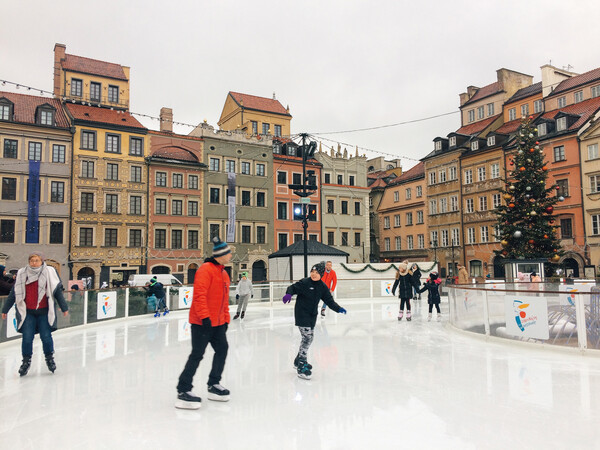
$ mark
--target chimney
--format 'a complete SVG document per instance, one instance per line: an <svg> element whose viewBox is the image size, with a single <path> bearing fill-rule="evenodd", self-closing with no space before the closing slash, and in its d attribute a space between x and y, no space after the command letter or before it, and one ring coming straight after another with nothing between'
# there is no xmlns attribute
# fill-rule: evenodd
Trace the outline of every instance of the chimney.
<svg viewBox="0 0 600 450"><path fill-rule="evenodd" d="M160 111L160 132L168 132L173 133L173 113L172 108L163 107Z"/></svg>
<svg viewBox="0 0 600 450"><path fill-rule="evenodd" d="M66 57L66 45L62 44L56 43L54 49L54 69L53 93L55 97L60 97L62 94L61 89L62 85L61 80L62 76L62 61L64 61Z"/></svg>

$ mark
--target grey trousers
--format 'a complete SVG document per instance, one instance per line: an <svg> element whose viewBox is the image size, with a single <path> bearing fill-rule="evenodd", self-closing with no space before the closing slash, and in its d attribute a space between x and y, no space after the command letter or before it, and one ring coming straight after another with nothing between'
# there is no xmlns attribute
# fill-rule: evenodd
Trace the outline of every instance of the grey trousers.
<svg viewBox="0 0 600 450"><path fill-rule="evenodd" d="M250 293L245 295L240 295L237 311L238 314L246 311L247 304L250 297Z"/></svg>

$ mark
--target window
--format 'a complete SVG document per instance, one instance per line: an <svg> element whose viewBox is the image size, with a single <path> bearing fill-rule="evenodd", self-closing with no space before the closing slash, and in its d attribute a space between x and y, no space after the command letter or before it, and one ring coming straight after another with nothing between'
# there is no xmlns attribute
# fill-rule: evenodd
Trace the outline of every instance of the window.
<svg viewBox="0 0 600 450"><path fill-rule="evenodd" d="M337 183L338 185L342 185L343 183L343 175L338 175L337 178Z"/></svg>
<svg viewBox="0 0 600 450"><path fill-rule="evenodd" d="M456 136L452 136L451 138L450 136L449 142L449 146L452 147L456 146Z"/></svg>
<svg viewBox="0 0 600 450"><path fill-rule="evenodd" d="M324 178L324 183L326 184L330 184L331 182L331 174L327 173L325 173Z"/></svg>
<svg viewBox="0 0 600 450"><path fill-rule="evenodd" d="M255 121L251 121L251 126L253 136L258 134L258 122Z"/></svg>
<svg viewBox="0 0 600 450"><path fill-rule="evenodd" d="M583 101L583 91L578 91L574 93L574 103L577 103Z"/></svg>
<svg viewBox="0 0 600 450"><path fill-rule="evenodd" d="M401 250L401 238L400 236L396 236L395 239L395 249L397 250Z"/></svg>
<svg viewBox="0 0 600 450"><path fill-rule="evenodd" d="M74 77L71 81L71 96L83 97L82 96L82 87L83 83L81 79L74 79Z"/></svg>
<svg viewBox="0 0 600 450"><path fill-rule="evenodd" d="M93 246L93 228L80 228L79 237L79 245L83 247L89 247Z"/></svg>
<svg viewBox="0 0 600 450"><path fill-rule="evenodd" d="M486 196L482 196L480 197L479 198L479 210L482 211L487 211L487 198Z"/></svg>
<svg viewBox="0 0 600 450"><path fill-rule="evenodd" d="M188 201L188 216L198 216L198 202L196 201Z"/></svg>
<svg viewBox="0 0 600 450"><path fill-rule="evenodd" d="M471 143L471 150L478 150L479 148L479 142L476 140Z"/></svg>
<svg viewBox="0 0 600 450"><path fill-rule="evenodd" d="M209 227L209 239L211 240L215 237L220 237L220 225L218 224L210 224Z"/></svg>
<svg viewBox="0 0 600 450"><path fill-rule="evenodd" d="M399 214L395 215L394 216L394 227L400 227L401 225L401 219Z"/></svg>
<svg viewBox="0 0 600 450"><path fill-rule="evenodd" d="M182 243L183 238L183 234L182 230L172 230L171 241L171 248L174 249L182 249L183 247L183 241Z"/></svg>
<svg viewBox="0 0 600 450"><path fill-rule="evenodd" d="M501 205L501 195L499 194L493 194L493 208L496 209Z"/></svg>
<svg viewBox="0 0 600 450"><path fill-rule="evenodd" d="M341 203L341 214L348 214L348 201L342 200Z"/></svg>
<svg viewBox="0 0 600 450"><path fill-rule="evenodd" d="M500 177L500 168L499 163L495 163L491 165L491 179L495 179Z"/></svg>
<svg viewBox="0 0 600 450"><path fill-rule="evenodd" d="M527 117L529 114L529 105L527 104L523 104L525 105L521 105L521 116L523 117Z"/></svg>
<svg viewBox="0 0 600 450"><path fill-rule="evenodd" d="M341 245L344 246L348 246L348 232L342 232L341 235Z"/></svg>
<svg viewBox="0 0 600 450"><path fill-rule="evenodd" d="M599 97L600 95L600 85L596 85L598 86L593 86L591 89L591 96L592 98Z"/></svg>
<svg viewBox="0 0 600 450"><path fill-rule="evenodd" d="M496 139L495 141L496 136L492 135L493 136L488 136L487 141L487 146L490 147L495 145Z"/></svg>
<svg viewBox="0 0 600 450"><path fill-rule="evenodd" d="M42 157L42 144L38 142L29 142L29 147L28 160L33 161L41 161Z"/></svg>
<svg viewBox="0 0 600 450"><path fill-rule="evenodd" d="M443 169L439 171L439 182L441 183L446 181L446 171L447 170Z"/></svg>
<svg viewBox="0 0 600 450"><path fill-rule="evenodd" d="M569 190L568 179L563 179L565 180L557 180L556 183L558 187L558 193L557 191L558 196L569 197Z"/></svg>
<svg viewBox="0 0 600 450"><path fill-rule="evenodd" d="M167 185L167 173L165 172L156 172L156 186L161 187L166 187Z"/></svg>
<svg viewBox="0 0 600 450"><path fill-rule="evenodd" d="M596 143L597 144L592 144L587 146L588 155L588 159L597 159L599 156L598 148L598 144Z"/></svg>
<svg viewBox="0 0 600 450"><path fill-rule="evenodd" d="M554 147L554 161L562 161L566 160L564 146L556 146L558 147Z"/></svg>
<svg viewBox="0 0 600 450"><path fill-rule="evenodd" d="M458 197L456 196L451 196L450 199L450 211L453 212L458 211Z"/></svg>
<svg viewBox="0 0 600 450"><path fill-rule="evenodd" d="M423 234L419 234L417 237L418 244L417 244L419 249L424 249L425 247L424 235Z"/></svg>
<svg viewBox="0 0 600 450"><path fill-rule="evenodd" d="M443 247L447 247L449 244L449 235L448 230L445 229L441 231L441 246Z"/></svg>
<svg viewBox="0 0 600 450"><path fill-rule="evenodd" d="M62 203L64 203L64 188L65 184L64 182L52 181L51 184L51 202Z"/></svg>
<svg viewBox="0 0 600 450"><path fill-rule="evenodd" d="M105 214L106 213L111 213L115 214L118 213L118 195L116 194L106 194Z"/></svg>
<svg viewBox="0 0 600 450"><path fill-rule="evenodd" d="M293 173L292 176L292 184L301 185L302 183L302 174L298 173Z"/></svg>
<svg viewBox="0 0 600 450"><path fill-rule="evenodd" d="M351 175L349 177L349 184L350 186L354 186L355 184L355 177Z"/></svg>
<svg viewBox="0 0 600 450"><path fill-rule="evenodd" d="M166 230L162 229L159 229L155 230L155 240L154 244L155 248L161 249L165 249L166 247Z"/></svg>
<svg viewBox="0 0 600 450"><path fill-rule="evenodd" d="M111 163L107 163L107 167L106 178L108 180L117 180L119 179L118 174L118 164Z"/></svg>
<svg viewBox="0 0 600 450"><path fill-rule="evenodd" d="M467 242L468 244L472 244L475 243L475 228L471 227L467 229Z"/></svg>
<svg viewBox="0 0 600 450"><path fill-rule="evenodd" d="M438 247L438 232L436 231L432 231L430 234L431 241L430 242L431 246L434 247Z"/></svg>
<svg viewBox="0 0 600 450"><path fill-rule="evenodd" d="M130 171L130 181L133 182L141 183L142 181L142 167L140 166L131 166Z"/></svg>
<svg viewBox="0 0 600 450"><path fill-rule="evenodd" d="M572 225L572 221L569 217L569 219L560 219L561 234L561 238L573 238Z"/></svg>
<svg viewBox="0 0 600 450"><path fill-rule="evenodd" d="M66 146L62 145L54 144L52 150L52 162L55 163L65 163L66 153Z"/></svg>
<svg viewBox="0 0 600 450"><path fill-rule="evenodd" d="M6 158L17 158L18 156L18 142L17 140L5 139L4 142L4 150L3 157Z"/></svg>
<svg viewBox="0 0 600 450"><path fill-rule="evenodd" d="M85 130L81 132L81 149L90 150L96 150L96 132L92 131L85 131Z"/></svg>
<svg viewBox="0 0 600 450"><path fill-rule="evenodd" d="M494 115L494 105L493 103L489 103L488 105L487 103L487 115L490 116Z"/></svg>
<svg viewBox="0 0 600 450"><path fill-rule="evenodd" d="M0 242L5 243L14 243L15 225L15 220L0 220Z"/></svg>
<svg viewBox="0 0 600 450"><path fill-rule="evenodd" d="M142 138L134 137L130 137L129 154L135 156L143 156L143 140Z"/></svg>
<svg viewBox="0 0 600 450"><path fill-rule="evenodd" d="M413 225L413 213L411 212L407 212L406 215L406 225L409 226Z"/></svg>
<svg viewBox="0 0 600 450"><path fill-rule="evenodd" d="M279 250L288 246L287 241L287 234L283 234L283 233L278 235L278 240Z"/></svg>
<svg viewBox="0 0 600 450"><path fill-rule="evenodd" d="M175 173L172 176L172 187L175 188L183 188L183 174Z"/></svg>
<svg viewBox="0 0 600 450"><path fill-rule="evenodd" d="M481 277L482 275L482 265L481 261L476 260L472 260L469 264L470 264L470 276L475 277Z"/></svg>
<svg viewBox="0 0 600 450"><path fill-rule="evenodd" d="M109 85L108 88L108 102L114 103L118 103L119 101L119 86Z"/></svg>
<svg viewBox="0 0 600 450"><path fill-rule="evenodd" d="M219 204L220 202L220 188L217 188L211 187L209 193L210 191L209 203L215 204Z"/></svg>
<svg viewBox="0 0 600 450"><path fill-rule="evenodd" d="M468 122L473 122L475 119L475 110L469 110L468 113Z"/></svg>
<svg viewBox="0 0 600 450"><path fill-rule="evenodd" d="M106 230L105 228L105 244L104 242L105 247L117 247L118 237L118 229L111 228L107 228Z"/></svg>
<svg viewBox="0 0 600 450"><path fill-rule="evenodd" d="M485 166L481 167L478 167L477 171L478 175L478 181L484 181L486 178L486 170Z"/></svg>
<svg viewBox="0 0 600 450"><path fill-rule="evenodd" d="M262 126L262 134L269 134L269 124L267 123L263 123Z"/></svg>
<svg viewBox="0 0 600 450"><path fill-rule="evenodd" d="M40 108L39 110L38 123L42 125L54 126L54 110L52 110Z"/></svg>
<svg viewBox="0 0 600 450"><path fill-rule="evenodd" d="M422 197L422 186L417 186L416 189L416 197L418 198Z"/></svg>
<svg viewBox="0 0 600 450"><path fill-rule="evenodd" d="M142 213L142 197L140 196L130 196L129 203L130 207L129 208L129 214L134 215L141 215Z"/></svg>
<svg viewBox="0 0 600 450"><path fill-rule="evenodd" d="M566 96L563 96L558 98L558 108L562 108L566 106Z"/></svg>
<svg viewBox="0 0 600 450"><path fill-rule="evenodd" d="M287 172L282 172L278 171L277 174L277 183L280 184L287 184Z"/></svg>
<svg viewBox="0 0 600 450"><path fill-rule="evenodd" d="M429 185L433 185L436 184L436 173L435 171L431 171L430 173L429 171Z"/></svg>
<svg viewBox="0 0 600 450"><path fill-rule="evenodd" d="M477 118L479 119L483 119L485 117L484 112L484 106L479 106L477 109Z"/></svg>
<svg viewBox="0 0 600 450"><path fill-rule="evenodd" d="M595 175L590 177L591 193L596 193L600 192L600 175Z"/></svg>
<svg viewBox="0 0 600 450"><path fill-rule="evenodd" d="M429 207L430 205L430 215L434 215L437 214L437 200L430 200Z"/></svg>
<svg viewBox="0 0 600 450"><path fill-rule="evenodd" d="M467 213L471 213L474 212L474 200L471 198L467 199L466 200L466 211Z"/></svg>
<svg viewBox="0 0 600 450"><path fill-rule="evenodd" d="M600 215L593 215L591 216L592 220L592 235L599 235L600 233Z"/></svg>
<svg viewBox="0 0 600 450"><path fill-rule="evenodd" d="M11 116L11 110L12 104L8 104L3 102L0 106L0 120L10 120Z"/></svg>
<svg viewBox="0 0 600 450"><path fill-rule="evenodd" d="M242 225L241 230L241 242L244 243L251 243L251 227L252 226Z"/></svg>
<svg viewBox="0 0 600 450"><path fill-rule="evenodd" d="M81 196L81 207L80 212L93 212L94 210L94 194L92 193L82 193Z"/></svg>
<svg viewBox="0 0 600 450"><path fill-rule="evenodd" d="M446 213L448 209L448 201L446 197L444 197L439 199L439 213Z"/></svg>
<svg viewBox="0 0 600 450"><path fill-rule="evenodd" d="M547 124L545 123L541 123L537 126L538 132L538 136L543 136L547 134Z"/></svg>
<svg viewBox="0 0 600 450"><path fill-rule="evenodd" d="M438 140L439 141L435 141L434 146L434 150L441 150L442 148L442 142Z"/></svg>
<svg viewBox="0 0 600 450"><path fill-rule="evenodd" d="M461 245L460 244L460 239L459 230L458 228L454 228L453 230L452 228L452 245L457 246Z"/></svg>
<svg viewBox="0 0 600 450"><path fill-rule="evenodd" d="M287 203L283 202L278 202L278 207L277 212L278 210L278 214L277 218L280 220L287 220Z"/></svg>
<svg viewBox="0 0 600 450"><path fill-rule="evenodd" d="M515 120L516 118L516 109L514 108L510 108L509 111L509 121Z"/></svg>
<svg viewBox="0 0 600 450"><path fill-rule="evenodd" d="M390 220L389 216L385 216L384 219L384 229L389 229L390 227Z"/></svg>
<svg viewBox="0 0 600 450"><path fill-rule="evenodd" d="M354 203L355 209L354 214L357 215L361 215L361 204L360 202L356 202Z"/></svg>
<svg viewBox="0 0 600 450"><path fill-rule="evenodd" d="M464 184L471 184L473 181L473 176L472 169L469 169L464 171Z"/></svg>
<svg viewBox="0 0 600 450"><path fill-rule="evenodd" d="M108 134L107 132L106 139L106 147L105 151L108 153L121 153L120 144L120 135L112 134Z"/></svg>
<svg viewBox="0 0 600 450"><path fill-rule="evenodd" d="M251 193L252 192L243 190L241 193L241 204L244 206L250 206L251 200Z"/></svg>
<svg viewBox="0 0 600 450"><path fill-rule="evenodd" d="M101 84L96 82L91 82L90 85L90 100L96 102L100 102L101 100Z"/></svg>
<svg viewBox="0 0 600 450"><path fill-rule="evenodd" d="M165 199L156 199L156 209L155 214L162 214L162 215L166 214L167 210L167 200Z"/></svg>
<svg viewBox="0 0 600 450"><path fill-rule="evenodd" d="M359 232L355 232L354 235L354 246L356 247L360 247L361 245L361 233Z"/></svg>
<svg viewBox="0 0 600 450"><path fill-rule="evenodd" d="M399 200L399 191L394 191L394 202L398 202Z"/></svg>
<svg viewBox="0 0 600 450"><path fill-rule="evenodd" d="M257 164L256 167L256 175L259 176L265 176L265 164Z"/></svg>
<svg viewBox="0 0 600 450"><path fill-rule="evenodd" d="M265 244L266 240L265 241L266 235L266 227L262 226L257 226L256 229L256 234L257 244Z"/></svg>
<svg viewBox="0 0 600 450"><path fill-rule="evenodd" d="M233 160L226 160L225 163L225 169L227 173L235 173L235 161Z"/></svg>
<svg viewBox="0 0 600 450"><path fill-rule="evenodd" d="M480 227L481 241L483 243L487 243L489 240L488 227L486 226L482 226Z"/></svg>
<svg viewBox="0 0 600 450"><path fill-rule="evenodd" d="M174 215L182 215L183 200L172 200L172 209L171 214Z"/></svg>
<svg viewBox="0 0 600 450"><path fill-rule="evenodd" d="M250 175L251 173L250 166L250 162L241 162L241 173L243 174Z"/></svg>
<svg viewBox="0 0 600 450"><path fill-rule="evenodd" d="M567 126L567 124L566 117L561 117L557 119L557 131L562 131L566 130Z"/></svg>
<svg viewBox="0 0 600 450"><path fill-rule="evenodd" d="M258 192L256 195L256 206L259 207L264 207L266 206L265 199L265 193L263 192Z"/></svg>
<svg viewBox="0 0 600 450"><path fill-rule="evenodd" d="M198 239L199 235L197 230L188 230L188 237L187 244L188 242L187 248L190 249L198 249Z"/></svg>
<svg viewBox="0 0 600 450"><path fill-rule="evenodd" d="M129 247L133 247L138 248L142 246L142 230L136 229L130 229L129 232Z"/></svg>
<svg viewBox="0 0 600 450"><path fill-rule="evenodd" d="M385 251L390 251L391 246L390 242L390 238L388 237L387 236L384 240L384 247Z"/></svg>
<svg viewBox="0 0 600 450"><path fill-rule="evenodd" d="M210 158L209 161L209 170L212 171L219 171L220 169L220 160L217 158Z"/></svg>
<svg viewBox="0 0 600 450"><path fill-rule="evenodd" d="M188 178L188 188L191 189L198 189L199 184L198 186L199 179L197 175L189 175Z"/></svg>
<svg viewBox="0 0 600 450"><path fill-rule="evenodd" d="M328 199L327 202L327 213L330 214L334 214L335 212L334 204L334 200L332 199Z"/></svg>
<svg viewBox="0 0 600 450"><path fill-rule="evenodd" d="M281 137L282 129L281 125L274 125L274 135L277 137Z"/></svg>
<svg viewBox="0 0 600 450"><path fill-rule="evenodd" d="M64 222L57 222L51 221L50 225L49 244L62 244L64 240Z"/></svg>

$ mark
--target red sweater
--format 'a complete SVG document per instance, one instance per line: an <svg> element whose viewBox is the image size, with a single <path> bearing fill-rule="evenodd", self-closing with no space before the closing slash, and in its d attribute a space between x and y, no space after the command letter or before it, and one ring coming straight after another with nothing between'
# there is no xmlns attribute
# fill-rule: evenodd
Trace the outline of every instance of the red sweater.
<svg viewBox="0 0 600 450"><path fill-rule="evenodd" d="M29 284L26 284L26 296L25 294L26 309L33 310L38 309L38 281L35 281ZM48 308L48 302L47 297L45 294L42 300L39 305L39 309Z"/></svg>
<svg viewBox="0 0 600 450"><path fill-rule="evenodd" d="M332 294L335 289L337 284L337 278L336 273L333 269L329 272L325 271L321 279L327 286Z"/></svg>

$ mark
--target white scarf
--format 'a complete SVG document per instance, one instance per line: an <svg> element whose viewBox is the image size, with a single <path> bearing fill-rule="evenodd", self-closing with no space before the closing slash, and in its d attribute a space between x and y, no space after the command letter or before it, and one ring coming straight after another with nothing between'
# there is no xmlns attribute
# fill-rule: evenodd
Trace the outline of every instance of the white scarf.
<svg viewBox="0 0 600 450"><path fill-rule="evenodd" d="M55 317L54 298L53 294L60 281L54 268L50 267L43 263L41 267L37 268L33 268L28 265L18 271L14 286L16 307L20 314L21 318L21 322L24 321L26 314L26 304L25 300L26 292L26 284L30 284L36 281L38 282L38 291L37 308L45 295L48 299L48 319L50 324L54 323ZM19 329L22 324L18 324Z"/></svg>

